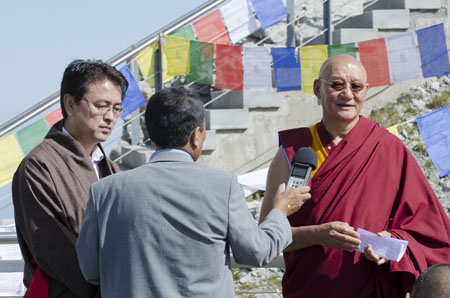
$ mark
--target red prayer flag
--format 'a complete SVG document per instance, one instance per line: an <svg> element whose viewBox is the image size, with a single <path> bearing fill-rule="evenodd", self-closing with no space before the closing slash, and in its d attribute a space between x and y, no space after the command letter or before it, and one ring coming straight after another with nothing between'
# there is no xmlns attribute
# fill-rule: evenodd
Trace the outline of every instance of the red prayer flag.
<svg viewBox="0 0 450 298"><path fill-rule="evenodd" d="M58 109L50 113L45 116L45 120L46 120L50 128L57 122L63 118L62 111L61 113L61 108Z"/></svg>
<svg viewBox="0 0 450 298"><path fill-rule="evenodd" d="M219 44L230 44L230 40L225 26L219 11L218 10L194 22L193 26L197 36L198 41Z"/></svg>
<svg viewBox="0 0 450 298"><path fill-rule="evenodd" d="M243 88L243 72L242 55L242 51L241 46L237 45L224 45L216 44L216 77L215 88L220 89L230 89L230 90L242 92Z"/></svg>
<svg viewBox="0 0 450 298"><path fill-rule="evenodd" d="M390 79L389 64L388 59L385 38L380 38L361 42L358 43L358 50L360 58L360 61L364 66L367 72L369 87L383 86L391 84Z"/></svg>

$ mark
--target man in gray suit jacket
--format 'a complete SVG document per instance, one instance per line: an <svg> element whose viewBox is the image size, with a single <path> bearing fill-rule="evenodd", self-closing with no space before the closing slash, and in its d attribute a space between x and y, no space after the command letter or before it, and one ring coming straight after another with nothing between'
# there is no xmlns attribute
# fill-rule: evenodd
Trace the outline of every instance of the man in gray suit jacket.
<svg viewBox="0 0 450 298"><path fill-rule="evenodd" d="M148 163L138 168L105 178L92 185L82 228L76 245L81 269L86 279L93 284L100 284L102 295L109 298L156 297L235 297L230 262L230 245L235 260L239 263L255 266L263 266L279 255L292 239L290 227L286 217L298 210L305 200L310 198L308 186L285 191L283 183L279 188L272 209L264 221L258 226L249 211L235 175L217 170L195 162L200 155L206 132L203 106L201 101L185 89L170 89L161 91L152 96L148 103L145 118L150 138L155 143L157 151L152 155Z"/></svg>

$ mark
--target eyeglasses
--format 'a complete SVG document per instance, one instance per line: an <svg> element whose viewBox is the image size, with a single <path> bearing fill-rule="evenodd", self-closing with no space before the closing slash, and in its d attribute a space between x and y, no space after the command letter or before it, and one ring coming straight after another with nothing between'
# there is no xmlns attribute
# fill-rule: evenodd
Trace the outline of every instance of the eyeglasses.
<svg viewBox="0 0 450 298"><path fill-rule="evenodd" d="M81 100L84 100L90 104L92 104L99 114L104 115L105 115L111 111L112 111L114 116L117 117L119 117L122 113L123 112L123 108L120 106L112 106L112 107L105 104L93 103L88 100L84 98L81 98Z"/></svg>
<svg viewBox="0 0 450 298"><path fill-rule="evenodd" d="M365 88L368 84L369 83L363 83L353 82L349 83L340 81L336 81L330 82L322 78L319 78L319 80L323 81L329 85L330 85L331 88L336 91L341 91L345 89L348 83L350 86L350 88L353 93L358 93Z"/></svg>

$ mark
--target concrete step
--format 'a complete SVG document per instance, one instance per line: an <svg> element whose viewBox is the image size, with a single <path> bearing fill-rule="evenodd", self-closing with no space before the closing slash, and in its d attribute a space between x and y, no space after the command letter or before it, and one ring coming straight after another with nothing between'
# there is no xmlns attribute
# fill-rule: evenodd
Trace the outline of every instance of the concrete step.
<svg viewBox="0 0 450 298"><path fill-rule="evenodd" d="M378 31L377 29L361 28L343 28L333 31L333 44L343 44L364 41L384 37L396 34L399 32L394 32ZM322 34L313 40L307 45L317 45L324 44L324 38Z"/></svg>
<svg viewBox="0 0 450 298"><path fill-rule="evenodd" d="M212 110L215 109L241 109L245 107L250 108L278 108L280 105L281 93L271 92L251 92L219 91L211 91L211 98L214 99L220 96L216 101L208 105L207 108Z"/></svg>
<svg viewBox="0 0 450 298"><path fill-rule="evenodd" d="M203 144L202 151L211 151L215 150L216 146L216 131L214 130L206 130L206 138Z"/></svg>
<svg viewBox="0 0 450 298"><path fill-rule="evenodd" d="M121 162L121 166L128 169L136 168L137 167L148 162L151 155L155 150L154 148L147 146L132 145L126 144L121 145L121 155L127 154L122 158ZM206 130L206 138L201 151L213 151L216 147L216 130Z"/></svg>
<svg viewBox="0 0 450 298"><path fill-rule="evenodd" d="M276 92L243 92L243 101L244 107L251 108L279 108L281 103L282 93Z"/></svg>
<svg viewBox="0 0 450 298"><path fill-rule="evenodd" d="M229 91L212 91L211 94L211 100L213 100L217 98L218 99L207 106L208 109L242 109L244 106L243 92Z"/></svg>
<svg viewBox="0 0 450 298"><path fill-rule="evenodd" d="M364 9L364 13L372 10L385 9L397 9L420 10L437 10L441 8L441 0L378 0L378 1L369 6Z"/></svg>
<svg viewBox="0 0 450 298"><path fill-rule="evenodd" d="M333 32L333 44L344 44L348 43L364 41L378 38L385 37L396 34L399 32L381 32L375 29L350 28L342 28L344 29L339 29Z"/></svg>
<svg viewBox="0 0 450 298"><path fill-rule="evenodd" d="M409 10L403 9L385 9L381 10L373 10L360 15L355 16L351 17L345 21L335 26L334 29L347 28L370 28L386 30L406 30L410 27L409 14Z"/></svg>
<svg viewBox="0 0 450 298"><path fill-rule="evenodd" d="M248 129L248 108L243 109L207 109L205 112L206 126L208 130L217 130Z"/></svg>

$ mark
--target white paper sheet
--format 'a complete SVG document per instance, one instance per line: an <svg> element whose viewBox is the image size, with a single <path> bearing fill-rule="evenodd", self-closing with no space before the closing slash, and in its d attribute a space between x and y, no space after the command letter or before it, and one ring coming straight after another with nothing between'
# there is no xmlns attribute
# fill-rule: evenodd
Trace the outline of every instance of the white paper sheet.
<svg viewBox="0 0 450 298"><path fill-rule="evenodd" d="M257 191L258 190L265 190L266 186L266 181L268 170L268 168L264 168L266 169L263 169L244 174L238 176L238 181L244 189L248 189Z"/></svg>
<svg viewBox="0 0 450 298"><path fill-rule="evenodd" d="M23 284L23 273L21 272L0 272L0 297L11 296L23 297L25 293L25 288Z"/></svg>
<svg viewBox="0 0 450 298"><path fill-rule="evenodd" d="M222 15L229 34L231 40L233 44L254 32L258 29L258 25L255 17L252 10L250 8L247 0L233 0L221 8Z"/></svg>
<svg viewBox="0 0 450 298"><path fill-rule="evenodd" d="M377 255L383 258L394 261L400 261L404 254L408 245L408 241L391 238L384 237L380 237L375 234L360 228L356 232L360 234L361 246L357 251L364 252L364 248L369 244L371 244L374 251Z"/></svg>
<svg viewBox="0 0 450 298"><path fill-rule="evenodd" d="M260 189L257 189L241 185L241 188L244 193L245 197L247 197L258 191Z"/></svg>
<svg viewBox="0 0 450 298"><path fill-rule="evenodd" d="M244 91L265 91L272 92L272 79L271 62L272 58L270 53L270 49L265 47L244 47L243 49L244 57L243 55L244 75Z"/></svg>

